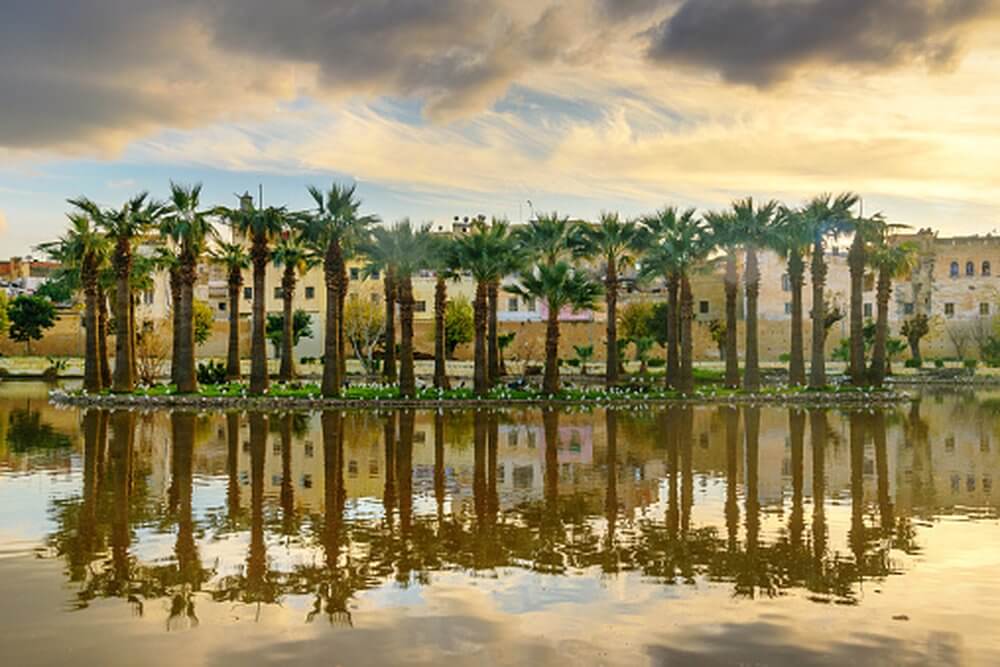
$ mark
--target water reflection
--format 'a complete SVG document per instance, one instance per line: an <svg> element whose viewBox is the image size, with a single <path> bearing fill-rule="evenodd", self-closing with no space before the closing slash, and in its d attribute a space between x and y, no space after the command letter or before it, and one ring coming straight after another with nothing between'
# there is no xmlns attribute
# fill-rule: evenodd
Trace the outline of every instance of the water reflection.
<svg viewBox="0 0 1000 667"><path fill-rule="evenodd" d="M78 429L59 430L68 414L36 409L27 421L36 432L58 433L78 462L31 458L31 447L47 448L49 436L28 447L9 442L3 455L8 469L69 467L79 471L76 493L52 501L51 554L63 562L73 608L85 608L98 598L119 599L140 616L156 601L165 606L168 631L197 628L205 605L228 604L258 619L266 607L303 599L303 620L351 627L364 592L389 586L401 589L430 586L445 575L503 578L518 570L560 577L598 576L606 581L632 572L657 585L676 588L723 587L737 600L755 600L794 595L813 601L855 605L863 601L866 584L908 573L900 557L920 551L919 520L952 512L977 517L997 515L991 482L999 467L993 422L974 418L956 422L949 411L977 409L923 400L893 410L852 412L750 407L671 407L658 412L481 411L456 413L326 411L320 414L148 414L91 410L79 416Z"/></svg>

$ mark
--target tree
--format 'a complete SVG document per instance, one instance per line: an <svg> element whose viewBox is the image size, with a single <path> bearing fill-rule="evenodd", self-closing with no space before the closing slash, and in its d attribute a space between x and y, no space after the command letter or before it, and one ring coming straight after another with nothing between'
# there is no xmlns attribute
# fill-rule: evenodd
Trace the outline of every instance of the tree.
<svg viewBox="0 0 1000 667"><path fill-rule="evenodd" d="M758 304L760 285L760 276L757 253L758 248L765 248L770 246L775 233L774 220L778 207L777 201L770 201L760 205L755 205L752 197L733 203L733 218L745 251L746 321L745 365L743 386L746 391L753 392L760 390Z"/></svg>
<svg viewBox="0 0 1000 667"><path fill-rule="evenodd" d="M344 332L357 358L361 363L366 373L370 374L375 372L376 366L374 359L375 349L385 334L385 316L384 311L368 299L354 298L349 298L346 303L343 315L344 323Z"/></svg>
<svg viewBox="0 0 1000 667"><path fill-rule="evenodd" d="M142 192L128 200L118 209L102 209L89 199L82 197L70 200L69 203L87 215L106 235L113 248L111 252L111 265L113 269L115 294L114 303L114 316L120 324L116 339L114 373L112 387L116 392L131 392L134 388L134 338L132 290L133 251L137 242L162 214L164 209L163 205L149 200L148 193Z"/></svg>
<svg viewBox="0 0 1000 667"><path fill-rule="evenodd" d="M160 375L167 358L167 346L160 332L151 321L144 321L138 328L136 349L138 381L146 385L152 385Z"/></svg>
<svg viewBox="0 0 1000 667"><path fill-rule="evenodd" d="M641 235L639 226L631 221L622 220L618 213L603 212L597 225L583 224L578 226L571 240L571 245L576 255L587 258L601 258L607 311L606 324L606 356L605 385L610 388L617 383L619 363L618 357L617 304L620 274L633 265L638 252Z"/></svg>
<svg viewBox="0 0 1000 667"><path fill-rule="evenodd" d="M214 322L214 314L209 304L203 301L195 299L193 302L193 341L197 347L202 345L208 341L212 334Z"/></svg>
<svg viewBox="0 0 1000 667"><path fill-rule="evenodd" d="M446 354L449 359L453 358L455 350L459 346L473 341L475 334L475 328L473 308L469 301L463 297L458 297L447 302L444 319L444 333Z"/></svg>
<svg viewBox="0 0 1000 667"><path fill-rule="evenodd" d="M802 224L807 225L812 237L811 264L812 298L812 340L809 385L812 389L826 387L825 357L826 319L825 283L828 270L825 257L825 240L843 233L852 218L851 210L859 201L858 196L852 193L844 193L835 198L828 194L821 195L813 199L797 212L802 216Z"/></svg>
<svg viewBox="0 0 1000 667"><path fill-rule="evenodd" d="M177 368L174 377L178 390L183 393L193 393L197 388L194 318L194 284L197 278L197 267L210 239L214 237L215 231L209 219L210 211L201 209L200 198L201 184L187 186L170 182L171 193L169 202L160 221L160 232L171 240L177 252L176 276L179 300L174 304L176 317L173 335L177 337L172 363Z"/></svg>
<svg viewBox="0 0 1000 667"><path fill-rule="evenodd" d="M26 343L26 353L31 356L31 341L42 339L44 331L54 326L56 319L56 313L54 305L47 299L34 295L20 295L11 301L8 308L8 314L10 322L8 334L13 341Z"/></svg>
<svg viewBox="0 0 1000 667"><path fill-rule="evenodd" d="M712 339L718 347L721 358L725 360L727 354L728 334L728 330L726 322L714 319L707 323L707 328Z"/></svg>
<svg viewBox="0 0 1000 667"><path fill-rule="evenodd" d="M653 304L646 302L634 302L626 305L619 311L618 318L622 338L633 340L644 337L649 337L655 341L655 336L657 332L654 328L655 318L655 309Z"/></svg>
<svg viewBox="0 0 1000 667"><path fill-rule="evenodd" d="M863 304L863 285L870 246L887 233L888 226L880 214L869 218L860 216L852 218L849 222L849 231L854 235L848 255L848 264L850 276L850 301L849 314L850 337L849 374L853 385L860 386L866 384L868 377L865 366L865 350L862 338L862 331L864 327Z"/></svg>
<svg viewBox="0 0 1000 667"><path fill-rule="evenodd" d="M889 355L888 351L889 333L889 301L891 296L893 280L909 272L916 265L917 249L912 243L894 243L884 231L869 254L869 262L877 274L876 295L877 312L876 319L876 329L868 380L876 387L881 387L889 369Z"/></svg>
<svg viewBox="0 0 1000 667"><path fill-rule="evenodd" d="M925 313L918 313L904 321L901 327L900 332L906 339L911 351L911 357L918 366L922 363L922 359L920 349L920 341L930 333L930 324L929 319Z"/></svg>
<svg viewBox="0 0 1000 667"><path fill-rule="evenodd" d="M365 238L369 227L379 221L376 216L360 214L361 200L355 196L356 185L345 186L335 183L325 192L310 185L309 192L317 207L305 216L304 237L322 257L326 292L326 317L324 337L324 364L322 386L322 394L327 397L339 396L342 381L341 373L344 361L344 329L343 314L349 279L346 269L345 252Z"/></svg>
<svg viewBox="0 0 1000 667"><path fill-rule="evenodd" d="M449 389L446 362L450 355L446 338L446 319L448 302L447 293L447 279L456 278L457 259L452 238L438 236L433 239L430 250L429 264L435 273L434 322L434 386L439 389Z"/></svg>
<svg viewBox="0 0 1000 667"><path fill-rule="evenodd" d="M372 230L371 241L361 247L370 260L369 272L380 269L392 274L398 296L400 313L400 358L399 381L401 396L411 398L416 392L414 365L413 332L414 301L411 277L419 271L431 265L434 252L434 241L429 226L414 228L408 220L403 220L390 228L380 227ZM386 345L387 351L395 343L387 336Z"/></svg>
<svg viewBox="0 0 1000 667"><path fill-rule="evenodd" d="M10 300L5 290L0 290L0 335L6 335L9 329L10 322L9 317L9 310Z"/></svg>
<svg viewBox="0 0 1000 667"><path fill-rule="evenodd" d="M69 214L70 227L66 234L55 242L40 246L52 259L60 263L60 281L65 285L83 289L84 297L85 352L84 357L84 388L89 392L98 392L106 386L101 372L99 351L103 340L99 331L99 274L106 266L109 248L107 240L91 216L82 212Z"/></svg>
<svg viewBox="0 0 1000 667"><path fill-rule="evenodd" d="M711 249L711 238L702 222L694 216L694 209L681 212L669 207L643 219L644 235L642 243L646 250L640 275L644 279L665 275L668 284L667 359L667 385L685 394L694 392L692 323L694 318L690 274L707 256ZM672 357L675 368L671 369Z"/></svg>
<svg viewBox="0 0 1000 667"><path fill-rule="evenodd" d="M593 281L583 272L576 269L564 260L557 260L554 264L540 263L531 271L523 271L519 274L517 283L506 287L507 291L529 299L535 298L544 299L548 308L545 345L546 355L543 390L547 395L556 395L559 391L558 345L560 333L559 326L559 313L566 306L575 311L594 307L601 290L600 284Z"/></svg>
<svg viewBox="0 0 1000 667"><path fill-rule="evenodd" d="M271 260L271 242L280 235L285 226L287 214L284 208L254 208L250 195L244 195L241 199L241 206L236 209L221 209L220 213L236 232L245 237L249 237L251 245L250 254L253 271L253 323L251 345L251 361L250 392L254 394L263 394L268 386L267 352L265 343L266 311L266 275L267 267Z"/></svg>
<svg viewBox="0 0 1000 667"><path fill-rule="evenodd" d="M790 300L790 320L789 384L794 387L806 385L803 321L803 292L805 268L805 259L814 241L814 231L808 217L798 210L782 207L776 218L774 234L772 236L773 248L786 262Z"/></svg>
<svg viewBox="0 0 1000 667"><path fill-rule="evenodd" d="M210 253L211 261L224 268L227 274L229 330L228 335L227 360L227 381L237 381L241 378L239 339L239 329L241 290L243 286L243 272L250 267L250 259L242 243L231 242L220 242Z"/></svg>
<svg viewBox="0 0 1000 667"><path fill-rule="evenodd" d="M276 356L283 347L286 327L283 313L272 313L267 315L266 326L266 337L273 345ZM297 345L302 338L309 338L313 336L311 316L306 311L299 309L294 311L292 318L292 346Z"/></svg>
<svg viewBox="0 0 1000 667"><path fill-rule="evenodd" d="M725 292L725 308L724 339L720 348L720 352L725 362L725 386L729 388L738 388L740 383L737 337L737 303L739 280L737 261L737 252L742 241L740 231L732 211L708 213L703 217L709 232L713 246L723 251L725 258L724 288Z"/></svg>
<svg viewBox="0 0 1000 667"><path fill-rule="evenodd" d="M308 246L303 242L298 228L290 226L285 231L273 250L273 260L276 266L283 267L281 286L281 295L283 307L283 321L285 329L282 338L282 348L280 358L279 379L284 382L290 382L295 376L292 328L293 324L293 303L298 277L305 274L312 264L312 254Z"/></svg>

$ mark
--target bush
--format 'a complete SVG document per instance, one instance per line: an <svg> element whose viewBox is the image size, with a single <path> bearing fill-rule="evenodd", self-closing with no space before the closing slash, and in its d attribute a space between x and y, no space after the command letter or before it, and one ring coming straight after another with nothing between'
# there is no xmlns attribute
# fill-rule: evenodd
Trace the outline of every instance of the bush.
<svg viewBox="0 0 1000 667"><path fill-rule="evenodd" d="M778 358L780 362L785 363L791 362L790 361L790 354L788 353L781 353Z"/></svg>
<svg viewBox="0 0 1000 667"><path fill-rule="evenodd" d="M974 374L978 366L978 359L966 359L962 361L963 368L973 374Z"/></svg>
<svg viewBox="0 0 1000 667"><path fill-rule="evenodd" d="M939 369L943 368L945 365L945 360L942 358L936 358L934 361L934 366Z"/></svg>
<svg viewBox="0 0 1000 667"><path fill-rule="evenodd" d="M647 365L651 368L658 368L665 367L666 363L665 359L661 357L655 357L648 360Z"/></svg>
<svg viewBox="0 0 1000 667"><path fill-rule="evenodd" d="M919 369L923 366L921 360L910 358L912 359L907 359L904 363L905 368L912 368Z"/></svg>
<svg viewBox="0 0 1000 667"><path fill-rule="evenodd" d="M212 361L199 363L197 369L197 379L199 384L212 385L218 385L225 384L227 380L226 366L222 362Z"/></svg>

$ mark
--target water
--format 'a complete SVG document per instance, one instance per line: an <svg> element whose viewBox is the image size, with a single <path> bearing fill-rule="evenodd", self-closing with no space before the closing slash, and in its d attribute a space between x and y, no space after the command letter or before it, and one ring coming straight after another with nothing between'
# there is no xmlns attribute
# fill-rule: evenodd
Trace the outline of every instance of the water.
<svg viewBox="0 0 1000 667"><path fill-rule="evenodd" d="M360 412L252 415L82 412L48 406L43 385L2 383L0 391L0 646L5 664L242 665L300 661L339 664L713 664L717 665L1000 664L1000 441L1000 394L929 394L892 410L858 413L716 406L652 411Z"/></svg>

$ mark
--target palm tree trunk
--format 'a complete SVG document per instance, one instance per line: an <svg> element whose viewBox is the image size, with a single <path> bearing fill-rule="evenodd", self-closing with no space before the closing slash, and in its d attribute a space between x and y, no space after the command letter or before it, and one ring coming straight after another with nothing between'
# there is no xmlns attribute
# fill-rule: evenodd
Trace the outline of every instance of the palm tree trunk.
<svg viewBox="0 0 1000 667"><path fill-rule="evenodd" d="M725 281L725 303L726 325L724 346L725 354L725 387L734 389L740 386L738 351L737 310L737 297L738 287L737 260L735 251L727 251Z"/></svg>
<svg viewBox="0 0 1000 667"><path fill-rule="evenodd" d="M95 276L92 269L88 266L83 277L84 284L85 306L84 322L85 326L85 352L84 375L84 387L87 392L96 393L102 390L101 376L99 364L97 285Z"/></svg>
<svg viewBox="0 0 1000 667"><path fill-rule="evenodd" d="M485 396L489 390L488 379L486 342L487 314L487 291L486 284L481 281L477 281L474 305L474 391L477 396Z"/></svg>
<svg viewBox="0 0 1000 667"><path fill-rule="evenodd" d="M324 262L324 273L326 292L326 317L324 339L324 361L322 385L322 396L327 397L339 397L342 382L339 341L340 337L340 277L341 250L338 241L333 241L328 245Z"/></svg>
<svg viewBox="0 0 1000 667"><path fill-rule="evenodd" d="M803 324L803 302L804 264L802 256L796 249L789 254L788 265L788 271L791 293L791 331L789 373L789 382L791 386L802 386L806 383L805 374Z"/></svg>
<svg viewBox="0 0 1000 667"><path fill-rule="evenodd" d="M400 395L405 398L414 398L416 389L414 367L413 329L414 302L411 277L407 275L401 278L399 288L401 337L400 353Z"/></svg>
<svg viewBox="0 0 1000 667"><path fill-rule="evenodd" d="M694 317L693 308L693 296L688 275L685 271L680 277L680 361L679 376L677 388L683 395L691 395L694 391L692 322Z"/></svg>
<svg viewBox="0 0 1000 667"><path fill-rule="evenodd" d="M193 313L193 287L196 276L195 267L193 261L184 261L181 269L180 284L181 282L178 328L174 333L178 341L177 356L174 361L178 368L176 380L178 391L182 393L194 393L197 389L197 384L195 368Z"/></svg>
<svg viewBox="0 0 1000 667"><path fill-rule="evenodd" d="M178 378L179 372L180 320L181 285L179 267L175 265L168 270L171 304L171 331L172 353L170 364L171 368L171 384L179 385Z"/></svg>
<svg viewBox="0 0 1000 667"><path fill-rule="evenodd" d="M498 294L499 286L497 281L491 281L488 285L487 291L488 309L488 329L487 333L488 347L488 382L491 387L499 380L500 371L499 364L498 321Z"/></svg>
<svg viewBox="0 0 1000 667"><path fill-rule="evenodd" d="M618 279L616 263L612 257L608 264L607 273L605 281L605 289L607 309L606 336L606 360L605 383L609 389L617 384L619 378L618 373L619 361L618 357L617 314Z"/></svg>
<svg viewBox="0 0 1000 667"><path fill-rule="evenodd" d="M817 238L814 244L811 263L812 303L811 317L812 323L812 340L810 373L809 384L810 388L819 389L825 387L827 382L825 368L825 328L826 308L824 290L827 271L824 255L824 246L822 238Z"/></svg>
<svg viewBox="0 0 1000 667"><path fill-rule="evenodd" d="M129 326L130 348L130 353L129 360L131 368L131 374L134 382L137 377L137 368L136 353L138 336L136 314L136 295L134 292L130 294L129 305L129 315L128 322Z"/></svg>
<svg viewBox="0 0 1000 667"><path fill-rule="evenodd" d="M678 358L678 326L679 322L678 311L678 301L679 279L676 274L671 274L667 277L668 305L666 322L667 330L666 334L667 348L666 373L665 382L667 388L677 388L679 367Z"/></svg>
<svg viewBox="0 0 1000 667"><path fill-rule="evenodd" d="M559 392L559 368L558 347L560 334L559 325L559 308L549 305L546 332L545 346L546 358L544 371L543 392L551 397Z"/></svg>
<svg viewBox="0 0 1000 667"><path fill-rule="evenodd" d="M109 314L108 309L108 301L107 296L103 288L98 286L97 298L98 316L97 330L98 342L98 362L102 388L110 388L112 383L111 370L108 357L107 339Z"/></svg>
<svg viewBox="0 0 1000 667"><path fill-rule="evenodd" d="M447 287L445 278L442 273L438 273L435 288L435 308L434 331L435 352L434 375L434 386L439 389L449 389L446 364L445 317L447 303Z"/></svg>
<svg viewBox="0 0 1000 667"><path fill-rule="evenodd" d="M347 360L346 347L347 339L345 333L345 323L344 316L346 300L348 295L349 281L349 275L341 252L338 256L338 262L340 270L340 281L338 286L337 313L337 345L340 379L346 378L346 364Z"/></svg>
<svg viewBox="0 0 1000 667"><path fill-rule="evenodd" d="M130 328L131 292L129 281L131 270L131 255L127 240L119 241L115 260L116 284L115 307L116 328L115 361L113 385L113 390L117 392L131 392L134 388L134 378L131 361L132 353L132 338Z"/></svg>
<svg viewBox="0 0 1000 667"><path fill-rule="evenodd" d="M282 282L283 322L282 349L279 371L279 379L283 382L290 382L294 377L294 324L293 301L296 282L296 266L290 263L285 266Z"/></svg>
<svg viewBox="0 0 1000 667"><path fill-rule="evenodd" d="M384 281L384 292L386 313L384 355L383 360L383 378L386 383L391 384L397 382L396 355L395 317L396 303L396 291L395 278L391 269L386 269Z"/></svg>
<svg viewBox="0 0 1000 667"><path fill-rule="evenodd" d="M746 293L746 327L744 385L744 391L755 392L760 389L759 348L758 313L758 301L760 285L760 277L756 250L751 244L746 247L746 267L745 271Z"/></svg>
<svg viewBox="0 0 1000 667"><path fill-rule="evenodd" d="M240 269L235 269L230 272L229 279L229 324L227 358L227 380L233 382L241 379L239 340L240 302L240 293L243 281Z"/></svg>
<svg viewBox="0 0 1000 667"><path fill-rule="evenodd" d="M270 257L266 238L254 237L252 246L253 276L253 291L250 390L251 394L262 394L267 390L269 383L267 363L267 355L265 331L266 323L266 303L265 299L266 279L266 272Z"/></svg>
<svg viewBox="0 0 1000 667"><path fill-rule="evenodd" d="M850 365L849 370L851 382L854 386L861 386L865 384L865 362L863 310L863 286L865 259L865 251L863 238L861 232L855 232L855 236L850 249L848 258L850 278L850 320L849 324L850 336Z"/></svg>
<svg viewBox="0 0 1000 667"><path fill-rule="evenodd" d="M889 301L891 294L891 278L889 272L881 268L878 275L876 296L877 304L877 310L876 325L870 372L870 382L876 387L882 387L887 372L886 353L886 348L888 336L888 321Z"/></svg>

